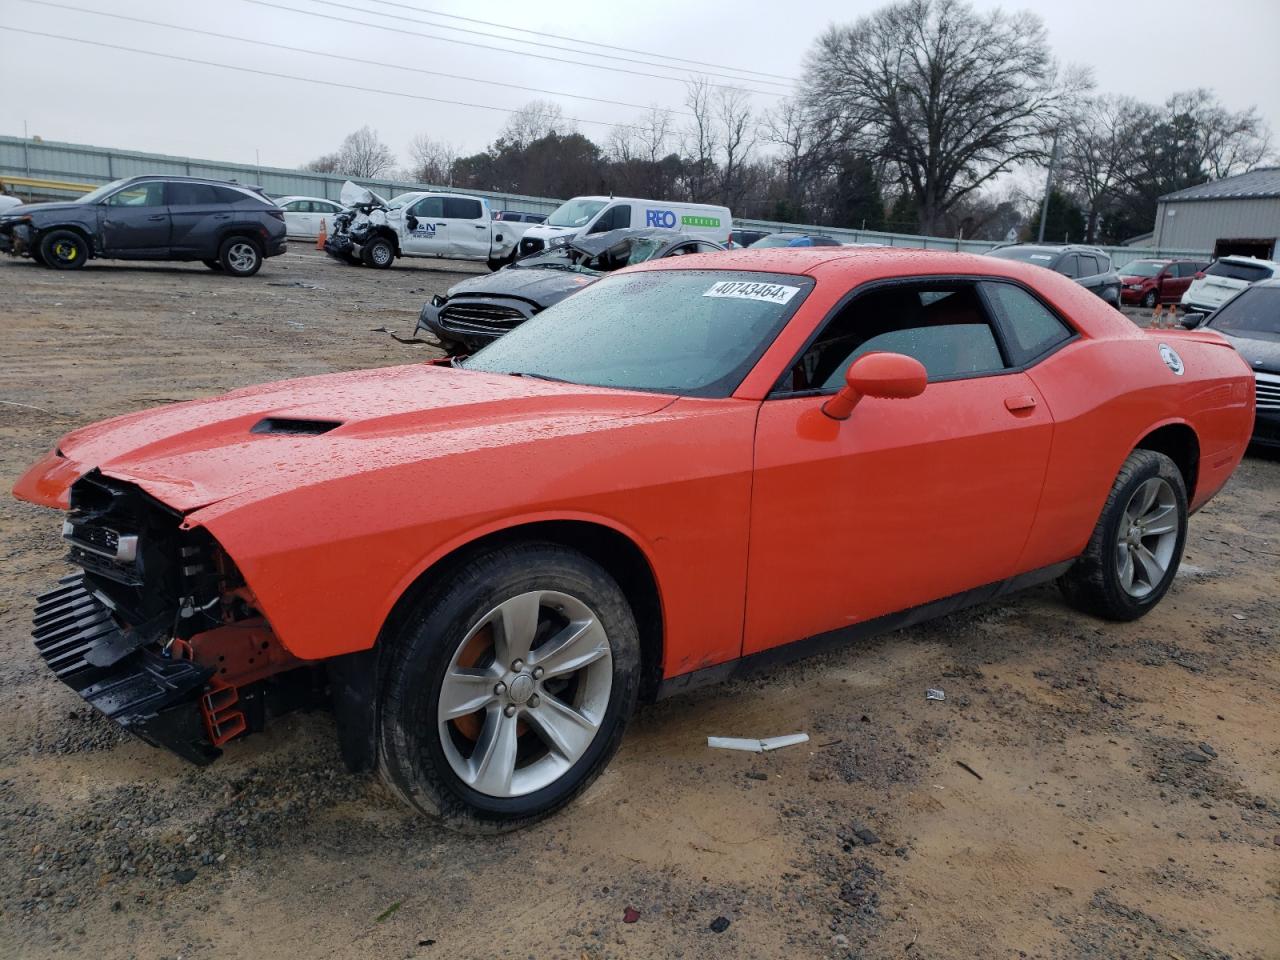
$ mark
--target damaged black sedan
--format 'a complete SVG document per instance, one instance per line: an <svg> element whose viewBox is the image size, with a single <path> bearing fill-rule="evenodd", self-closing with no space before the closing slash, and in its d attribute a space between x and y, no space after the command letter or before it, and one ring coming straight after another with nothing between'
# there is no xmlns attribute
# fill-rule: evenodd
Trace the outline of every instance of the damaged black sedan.
<svg viewBox="0 0 1280 960"><path fill-rule="evenodd" d="M536 314L590 284L608 272L653 259L719 251L726 249L714 242L665 229L620 229L573 239L569 244L519 259L491 275L474 277L451 287L444 296L437 295L422 308L415 332L426 331L435 336L450 355L468 355L503 335Z"/></svg>

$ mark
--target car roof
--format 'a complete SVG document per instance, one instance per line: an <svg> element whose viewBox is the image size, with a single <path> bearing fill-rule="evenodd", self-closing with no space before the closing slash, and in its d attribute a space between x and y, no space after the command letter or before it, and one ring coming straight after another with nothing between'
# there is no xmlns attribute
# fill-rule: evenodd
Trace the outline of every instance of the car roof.
<svg viewBox="0 0 1280 960"><path fill-rule="evenodd" d="M320 201L340 205L337 201L323 197L304 195L289 195L276 198L275 203L299 200L303 200Z"/></svg>
<svg viewBox="0 0 1280 960"><path fill-rule="evenodd" d="M1223 261L1245 265L1260 265L1274 267L1280 266L1280 264L1275 261L1238 254L1232 254L1218 258L1219 263Z"/></svg>

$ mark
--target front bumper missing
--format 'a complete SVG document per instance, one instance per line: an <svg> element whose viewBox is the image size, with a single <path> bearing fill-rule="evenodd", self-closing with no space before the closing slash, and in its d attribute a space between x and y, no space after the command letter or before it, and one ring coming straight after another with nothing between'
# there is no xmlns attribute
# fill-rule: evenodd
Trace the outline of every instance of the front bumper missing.
<svg viewBox="0 0 1280 960"><path fill-rule="evenodd" d="M14 225L0 228L0 253L6 253L12 256L29 256L32 244L32 227L26 223L19 223Z"/></svg>
<svg viewBox="0 0 1280 960"><path fill-rule="evenodd" d="M206 765L222 753L209 742L199 704L213 670L189 660L173 658L143 646L116 660L114 652L130 644L109 608L90 590L82 573L63 577L56 589L38 597L32 635L38 653L59 678L102 714L151 745L163 747L196 764ZM95 666L95 662L110 662L110 666Z"/></svg>

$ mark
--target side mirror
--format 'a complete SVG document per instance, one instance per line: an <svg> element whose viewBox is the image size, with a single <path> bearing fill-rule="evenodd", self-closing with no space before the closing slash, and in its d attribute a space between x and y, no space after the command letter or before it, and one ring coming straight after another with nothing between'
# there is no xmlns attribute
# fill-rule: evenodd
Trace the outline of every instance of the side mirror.
<svg viewBox="0 0 1280 960"><path fill-rule="evenodd" d="M1193 330L1202 324L1206 318L1206 314L1199 312L1191 312L1181 316L1179 322L1184 329Z"/></svg>
<svg viewBox="0 0 1280 960"><path fill-rule="evenodd" d="M405 222L407 227L411 232L418 227L418 221L415 215L410 214L406 216Z"/></svg>
<svg viewBox="0 0 1280 960"><path fill-rule="evenodd" d="M856 404L865 396L887 399L906 399L920 395L925 389L927 382L927 370L919 361L906 355L888 352L873 352L861 356L851 364L846 373L846 385L823 405L822 413L835 420L847 420Z"/></svg>

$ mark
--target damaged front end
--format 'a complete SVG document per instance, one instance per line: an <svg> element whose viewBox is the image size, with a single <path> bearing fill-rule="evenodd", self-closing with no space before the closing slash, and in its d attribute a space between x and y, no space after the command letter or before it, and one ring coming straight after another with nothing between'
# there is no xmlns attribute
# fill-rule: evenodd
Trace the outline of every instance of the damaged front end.
<svg viewBox="0 0 1280 960"><path fill-rule="evenodd" d="M34 242L34 229L30 215L15 214L10 216L0 215L0 253L6 253L12 256L31 256Z"/></svg>
<svg viewBox="0 0 1280 960"><path fill-rule="evenodd" d="M56 676L107 717L152 745L163 746L193 763L206 764L217 757L226 741L263 726L267 712L295 706L316 694L308 671L293 670L303 665L279 643L234 564L205 530L183 528L181 515L134 486L93 471L76 481L70 491L70 510L62 531L71 549L66 559L80 570L62 579L57 588L39 597L32 630L36 649Z"/></svg>

